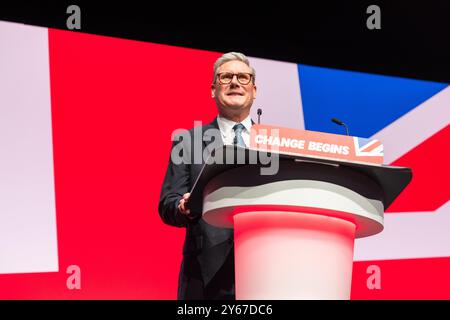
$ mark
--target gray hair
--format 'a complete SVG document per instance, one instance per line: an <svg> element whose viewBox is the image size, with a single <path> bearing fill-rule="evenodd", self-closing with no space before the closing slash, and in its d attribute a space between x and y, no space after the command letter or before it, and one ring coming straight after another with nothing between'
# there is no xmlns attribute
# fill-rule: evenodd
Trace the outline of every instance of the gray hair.
<svg viewBox="0 0 450 320"><path fill-rule="evenodd" d="M250 65L249 59L243 54L238 52L229 52L224 54L219 58L218 58L214 64L214 69L213 84L215 84L217 79L217 72L220 66L230 61L239 61L243 62L248 66L251 68L251 72L253 76L252 78L252 82L255 83L256 74L255 69L251 66Z"/></svg>

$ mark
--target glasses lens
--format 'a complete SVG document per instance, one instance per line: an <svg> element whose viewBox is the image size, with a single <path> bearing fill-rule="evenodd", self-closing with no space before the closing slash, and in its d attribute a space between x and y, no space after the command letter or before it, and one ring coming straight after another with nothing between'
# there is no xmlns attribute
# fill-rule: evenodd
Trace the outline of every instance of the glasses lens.
<svg viewBox="0 0 450 320"><path fill-rule="evenodd" d="M227 84L231 82L233 77L233 74L231 73L222 73L220 74L219 75L219 82L225 84Z"/></svg>
<svg viewBox="0 0 450 320"><path fill-rule="evenodd" d="M242 84L247 84L249 83L251 79L251 75L247 73L239 73L238 76L238 81Z"/></svg>

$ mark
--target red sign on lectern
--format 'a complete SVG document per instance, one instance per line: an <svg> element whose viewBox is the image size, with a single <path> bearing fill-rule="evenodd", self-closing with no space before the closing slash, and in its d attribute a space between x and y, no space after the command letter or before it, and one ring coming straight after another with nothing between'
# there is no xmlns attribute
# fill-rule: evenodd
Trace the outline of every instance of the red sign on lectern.
<svg viewBox="0 0 450 320"><path fill-rule="evenodd" d="M287 128L267 125L253 125L250 134L250 148L258 150L276 152L294 155L301 155L318 158L340 160L361 163L377 164L379 165L383 163L383 146L379 140L371 139L312 131Z"/></svg>

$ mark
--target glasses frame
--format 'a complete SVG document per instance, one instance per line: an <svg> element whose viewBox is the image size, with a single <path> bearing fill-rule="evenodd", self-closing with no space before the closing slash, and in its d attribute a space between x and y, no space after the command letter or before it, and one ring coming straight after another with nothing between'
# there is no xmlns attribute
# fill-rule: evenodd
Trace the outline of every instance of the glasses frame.
<svg viewBox="0 0 450 320"><path fill-rule="evenodd" d="M242 72L238 73L226 72L221 72L216 75L218 83L222 85L226 85L231 83L233 80L234 76L236 76L236 78L239 84L243 85L247 85L251 83L253 79L254 75L252 73ZM223 74L232 74L232 77L230 81L231 82L225 83L220 80L220 75L222 75ZM239 75L241 74L245 74L250 76L250 80L246 83L242 83L239 79Z"/></svg>

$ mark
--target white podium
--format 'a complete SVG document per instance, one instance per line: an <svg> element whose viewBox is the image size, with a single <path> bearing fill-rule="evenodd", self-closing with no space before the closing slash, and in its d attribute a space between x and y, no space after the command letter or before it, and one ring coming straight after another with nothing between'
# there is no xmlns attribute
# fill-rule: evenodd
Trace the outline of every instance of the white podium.
<svg viewBox="0 0 450 320"><path fill-rule="evenodd" d="M278 154L279 170L275 175L260 175L262 164L258 163L224 164L205 164L190 197L203 203L201 211L206 222L219 227L234 228L236 292L236 299L242 300L277 299L350 299L353 258L354 238L375 235L383 230L383 212L408 184L412 176L410 168L359 164L330 160L319 160L307 157ZM259 157L260 152L226 145L217 153L242 151L247 159Z"/></svg>

